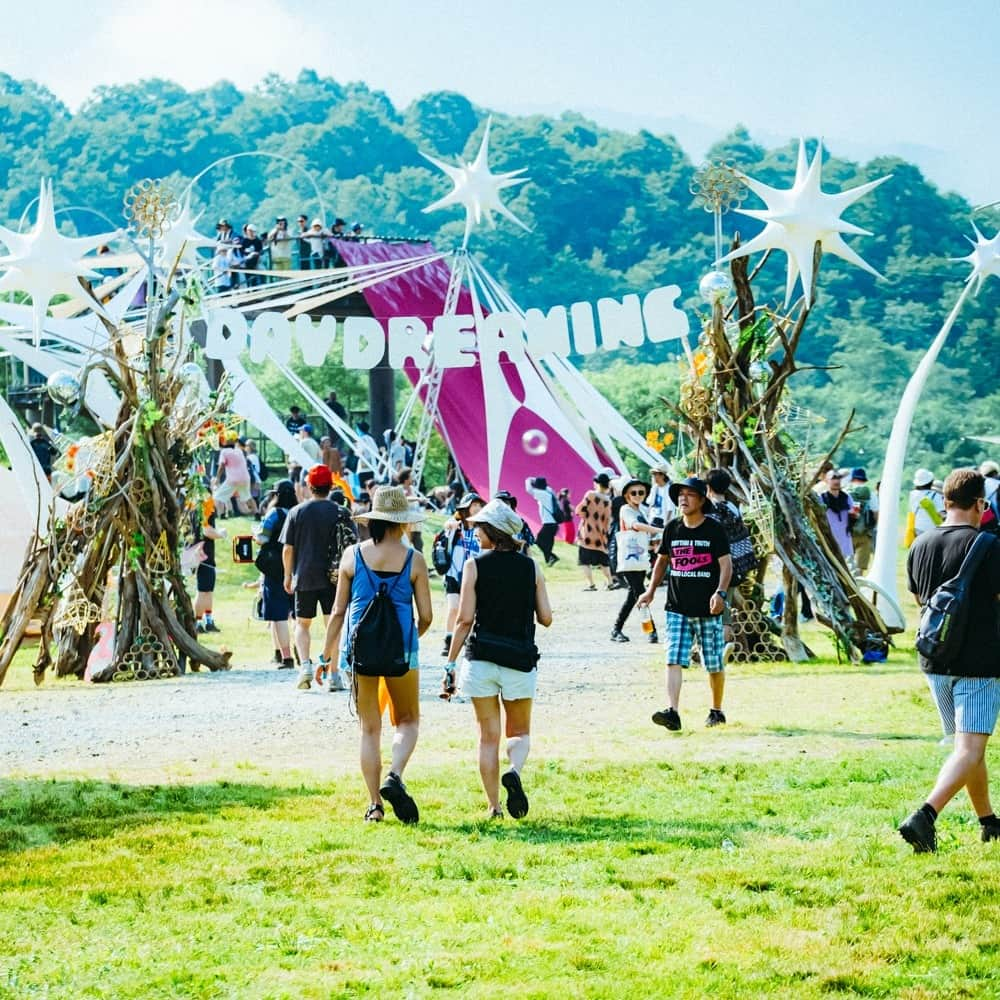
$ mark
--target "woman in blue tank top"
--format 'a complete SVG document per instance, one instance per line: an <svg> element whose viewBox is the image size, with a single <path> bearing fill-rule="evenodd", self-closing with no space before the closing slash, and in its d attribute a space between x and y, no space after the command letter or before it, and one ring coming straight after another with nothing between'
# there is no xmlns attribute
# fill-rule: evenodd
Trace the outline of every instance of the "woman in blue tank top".
<svg viewBox="0 0 1000 1000"><path fill-rule="evenodd" d="M475 523L482 555L466 562L462 578L458 614L449 652L449 671L471 631L469 649L463 662L460 686L463 694L472 700L479 731L479 766L490 818L503 818L498 796L500 783L506 790L507 812L514 818L521 818L528 813L528 802L520 776L530 750L530 718L537 674L537 652L534 642L535 621L547 627L553 618L543 576L532 559L520 553L518 537L524 522L503 500L493 500L469 520ZM502 707L504 716L509 768L500 778L499 751Z"/></svg>
<svg viewBox="0 0 1000 1000"><path fill-rule="evenodd" d="M397 818L406 823L416 823L420 814L401 777L415 746L419 732L418 637L428 630L433 617L429 581L425 558L402 540L405 526L423 520L423 512L410 506L401 486L376 488L370 511L356 516L369 522L370 539L349 548L341 560L335 603L326 634L324 658L340 655L342 668L348 667L343 654L352 631L381 584L385 583L397 613L410 669L399 677L354 676L353 683L361 729L361 770L371 799L364 819L376 823L384 818L383 799L389 802ZM380 702L380 683L384 683L388 696L391 720L396 729L389 774L382 782L381 729L383 706Z"/></svg>

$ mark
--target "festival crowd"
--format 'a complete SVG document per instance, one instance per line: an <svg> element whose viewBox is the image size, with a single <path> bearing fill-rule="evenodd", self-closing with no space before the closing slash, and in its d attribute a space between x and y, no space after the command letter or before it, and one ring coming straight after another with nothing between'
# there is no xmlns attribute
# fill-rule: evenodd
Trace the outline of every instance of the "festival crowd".
<svg viewBox="0 0 1000 1000"><path fill-rule="evenodd" d="M725 671L733 650L729 627L730 594L757 566L751 536L724 468L672 482L667 464L653 466L649 481L603 469L594 473L592 488L573 506L568 489L555 490L542 475L524 482L525 501L537 504L538 537L517 512L518 497L505 490L488 500L456 480L429 499L416 489L408 463L412 445L388 435L380 449L363 423L353 455L343 455L334 428L317 442L297 406L291 408L286 427L299 435L315 464L305 470L295 465L265 496L252 490L265 477L249 445L231 437L222 441L211 482L213 498L192 514L192 530L206 557L197 567L199 629L219 630L211 615L217 513L258 511L259 616L270 625L277 668L297 671L299 690L351 691L361 725L361 768L369 799L365 820L379 823L389 805L400 822L417 823L420 812L402 777L418 740L420 640L432 625L431 570L444 579L446 614L440 698L471 700L478 732L478 764L490 818L526 816L529 804L522 777L531 746L531 711L538 677L535 629L554 618L541 564L554 565L556 536L575 544L585 591L621 590L624 598L609 632L610 642L627 643L626 622L636 612L645 638L664 647L666 706L652 714L653 723L673 732L681 730L680 699L685 669L698 662L707 672L711 703L705 726L724 726ZM986 780L985 747L1000 711L1000 663L996 600L1000 592L1000 546L975 546L978 569L965 641L944 660L921 654L921 663L953 749L928 800L900 826L900 833L918 852L936 850L936 815L961 788L967 788L985 840L1000 839L1000 822L993 813ZM980 534L991 541L997 532L1000 467L991 460L977 470L955 470L942 484L925 468L914 473L907 529L909 587L925 614L938 589L969 569L966 558ZM878 486L872 491L864 468L827 469L815 492L847 565L862 575L869 566L878 524ZM429 568L420 527L430 506L446 511L447 521L432 541ZM384 772L379 741L386 709L394 732L388 772ZM650 611L662 586L665 590L660 616ZM810 617L809 594L801 590L804 616ZM389 468L388 481L378 482L376 470ZM508 766L501 773L501 738ZM314 634L315 618L326 620Z"/></svg>

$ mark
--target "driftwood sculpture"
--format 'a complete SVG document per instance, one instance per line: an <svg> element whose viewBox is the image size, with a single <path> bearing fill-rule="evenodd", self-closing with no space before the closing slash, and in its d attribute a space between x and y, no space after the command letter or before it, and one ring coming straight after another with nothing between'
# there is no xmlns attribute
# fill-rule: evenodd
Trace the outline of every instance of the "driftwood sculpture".
<svg viewBox="0 0 1000 1000"><path fill-rule="evenodd" d="M732 474L760 562L756 574L737 591L733 620L738 659L808 658L811 654L798 637L796 601L788 598L780 627L763 612L763 579L772 554L781 561L786 596L793 599L800 583L810 594L818 620L831 629L844 653L856 660L862 653L886 649L889 632L876 607L862 594L831 533L825 511L812 489L852 426L853 413L831 449L822 457L809 454L809 440L801 441L792 433L794 409L787 398L789 378L802 368L795 357L811 310L803 297L787 315L756 307L751 282L765 261L750 275L746 256L730 262L735 302L727 308L722 295L717 296L699 341L700 352L692 358L691 373L681 388L679 405L666 401L694 440L696 467L723 467ZM813 301L821 254L819 243L814 250Z"/></svg>
<svg viewBox="0 0 1000 1000"><path fill-rule="evenodd" d="M228 669L229 653L209 650L198 642L191 600L186 589L181 557L185 510L199 503L205 491L195 463L195 450L225 423L225 386L212 398L199 366L185 359L184 302L177 289L150 303L145 333L107 323L108 345L81 373L79 399L85 399L86 379L100 369L117 391L122 402L115 427L73 446L61 458L61 473L81 485L69 504L57 497L49 513L47 538L32 541L19 580L0 625L0 684L33 618L41 624L41 638L34 666L36 684L51 665L58 676L83 676L96 643L104 644L103 673L116 679L169 676L190 668Z"/></svg>

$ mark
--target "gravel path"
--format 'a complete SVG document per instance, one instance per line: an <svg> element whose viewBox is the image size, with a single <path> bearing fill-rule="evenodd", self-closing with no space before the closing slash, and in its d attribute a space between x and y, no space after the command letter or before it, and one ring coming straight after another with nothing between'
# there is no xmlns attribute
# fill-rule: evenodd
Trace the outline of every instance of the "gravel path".
<svg viewBox="0 0 1000 1000"><path fill-rule="evenodd" d="M298 692L295 673L260 663L217 674L200 673L169 680L100 685L50 679L39 689L0 689L0 758L5 776L73 776L149 783L271 776L283 780L329 778L332 774L356 770L358 736L347 693ZM842 751L844 734L829 726L826 716L832 709L850 730L849 693L836 672L777 664L765 669L733 669L727 684L726 706L731 722L725 731L702 729L708 702L707 684L700 669L689 672L681 701L686 738L677 738L650 724L649 713L663 705L662 647L647 645L634 615L626 627L633 642L615 645L608 637L622 593L583 592L580 581L558 582L552 589L555 619L551 628L537 630L542 656L533 723L533 759L566 758L590 765L644 757L697 760L736 755L772 757ZM421 739L413 762L416 767L474 759L475 734L471 705L441 702L439 698L443 601L435 594L437 621L423 643ZM919 686L919 674L901 665L869 676L865 693L874 703ZM813 729L808 733L779 732L788 722L786 704L814 706ZM875 732L851 734L862 740L879 739Z"/></svg>
<svg viewBox="0 0 1000 1000"><path fill-rule="evenodd" d="M321 774L355 764L358 726L351 713L347 693L297 692L295 671L277 671L272 665L250 664L221 674L198 673L168 680L95 685L49 677L40 689L0 691L0 757L7 775L79 775L134 781L192 780L254 769ZM596 726L613 734L606 751L627 738L621 722L636 714L637 686L643 689L641 716L644 721L659 696L659 648L647 645L635 619L631 626L634 643L618 646L607 639L622 593L585 593L576 581L554 587L555 619L552 628L537 630L542 657L534 724L540 748L561 749L592 743ZM422 745L449 756L467 756L474 738L471 705L443 703L439 698L442 626L436 623L422 644Z"/></svg>

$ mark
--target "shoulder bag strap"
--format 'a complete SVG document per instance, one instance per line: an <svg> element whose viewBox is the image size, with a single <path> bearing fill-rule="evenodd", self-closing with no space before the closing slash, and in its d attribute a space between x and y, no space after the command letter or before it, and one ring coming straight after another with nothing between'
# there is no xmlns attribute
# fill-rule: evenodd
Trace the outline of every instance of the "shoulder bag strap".
<svg viewBox="0 0 1000 1000"><path fill-rule="evenodd" d="M971 580L979 566L994 543L994 536L984 532L980 532L966 554L959 570L953 580L956 583L963 581L967 582Z"/></svg>

